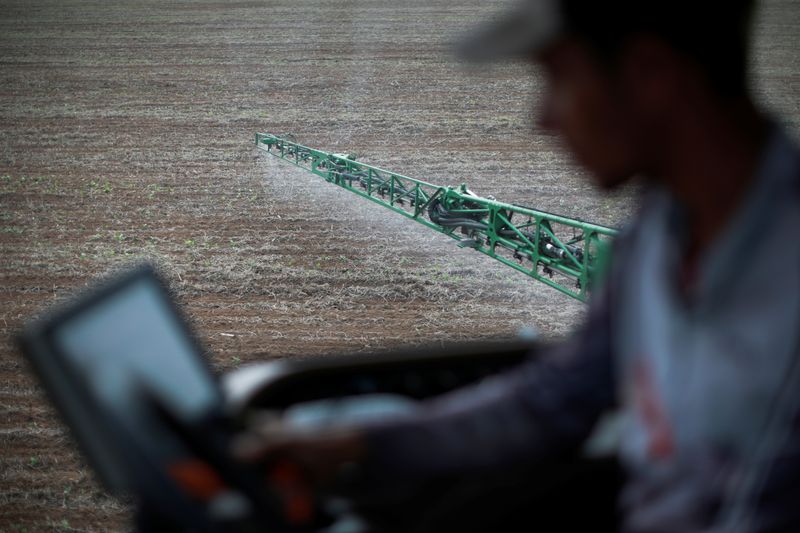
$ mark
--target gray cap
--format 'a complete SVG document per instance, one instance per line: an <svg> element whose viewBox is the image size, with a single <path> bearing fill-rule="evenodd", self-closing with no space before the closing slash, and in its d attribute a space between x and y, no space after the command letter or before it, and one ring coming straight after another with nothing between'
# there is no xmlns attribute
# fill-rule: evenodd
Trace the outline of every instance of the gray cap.
<svg viewBox="0 0 800 533"><path fill-rule="evenodd" d="M467 61L482 62L501 58L518 57L540 50L553 42L565 29L560 0L522 0L510 11L504 14L498 19L477 28L464 37L457 50L459 56Z"/></svg>
<svg viewBox="0 0 800 533"><path fill-rule="evenodd" d="M514 8L494 21L469 33L458 48L459 55L466 60L481 61L531 54L551 44L561 36L572 33L587 38L592 44L620 42L633 31L642 31L658 35L687 51L712 54L716 57L724 57L731 46L744 41L754 0L519 0Z"/></svg>

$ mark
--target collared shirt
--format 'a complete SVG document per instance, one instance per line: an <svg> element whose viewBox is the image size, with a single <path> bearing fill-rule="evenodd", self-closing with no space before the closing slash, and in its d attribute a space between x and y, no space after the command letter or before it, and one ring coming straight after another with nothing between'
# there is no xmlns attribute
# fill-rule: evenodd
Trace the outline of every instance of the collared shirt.
<svg viewBox="0 0 800 533"><path fill-rule="evenodd" d="M677 278L682 248L679 207L666 191L654 191L625 253L635 267L628 269L616 297L612 350L620 373L618 380L627 417L621 452L631 477L623 501L630 530L647 530L651 525L668 523L680 530L689 530L730 507L746 488L743 484L764 446L775 448L771 418L785 405L796 412L800 380L796 363L800 354L800 157L788 138L777 127L771 135L747 199L701 261L688 294L682 294Z"/></svg>

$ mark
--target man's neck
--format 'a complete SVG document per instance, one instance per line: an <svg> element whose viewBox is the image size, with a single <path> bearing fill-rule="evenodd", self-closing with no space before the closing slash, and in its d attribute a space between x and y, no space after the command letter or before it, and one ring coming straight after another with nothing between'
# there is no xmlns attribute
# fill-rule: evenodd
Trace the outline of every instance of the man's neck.
<svg viewBox="0 0 800 533"><path fill-rule="evenodd" d="M687 261L692 265L719 236L742 204L754 178L767 133L767 122L746 98L738 103L701 110L693 110L674 132L669 158L664 166L663 181L687 210L689 227L689 247Z"/></svg>

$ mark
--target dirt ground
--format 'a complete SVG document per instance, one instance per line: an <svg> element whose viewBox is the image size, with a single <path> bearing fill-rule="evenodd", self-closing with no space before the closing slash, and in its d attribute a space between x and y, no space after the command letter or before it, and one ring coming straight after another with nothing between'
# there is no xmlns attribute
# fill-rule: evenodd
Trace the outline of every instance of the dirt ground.
<svg viewBox="0 0 800 533"><path fill-rule="evenodd" d="M635 207L635 190L600 197L558 149L557 140L531 128L531 103L542 86L527 66L511 63L480 72L454 63L448 43L498 6L489 2L411 1L132 2L0 1L0 531L77 530L98 531L128 529L129 508L105 494L80 459L10 339L26 320L99 276L144 258L161 266L208 349L220 373L253 361L380 349L439 341L513 337L522 327L533 327L549 338L566 333L581 317L583 305L483 256L456 248L453 242L253 149L255 131L292 132L302 143L327 150L359 153L363 161L431 182L456 185L466 181L477 193L617 226ZM793 0L770 0L760 8L755 53L756 93L797 132L800 128L800 64L798 48L800 5Z"/></svg>

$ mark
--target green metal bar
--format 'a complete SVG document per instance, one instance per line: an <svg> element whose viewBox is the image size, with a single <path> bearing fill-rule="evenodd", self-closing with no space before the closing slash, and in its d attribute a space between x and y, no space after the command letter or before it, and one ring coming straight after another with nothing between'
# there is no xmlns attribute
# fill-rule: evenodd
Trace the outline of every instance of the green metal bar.
<svg viewBox="0 0 800 533"><path fill-rule="evenodd" d="M576 259L570 251L559 239L554 233L547 228L542 228L543 233L544 232L554 240L560 249L564 250L564 251L572 261L575 264L580 267L581 263Z"/></svg>
<svg viewBox="0 0 800 533"><path fill-rule="evenodd" d="M498 213L499 218L509 227L526 243L533 249L534 244L530 241L526 235L525 235L507 219L500 213Z"/></svg>
<svg viewBox="0 0 800 533"><path fill-rule="evenodd" d="M488 213L491 211L488 209L452 209L450 210L452 213L459 214L481 214Z"/></svg>
<svg viewBox="0 0 800 533"><path fill-rule="evenodd" d="M615 229L534 209L480 197L472 193L462 184L459 188L445 187L398 174L370 165L356 161L354 156L330 153L308 147L268 133L256 133L256 146L278 158L305 169L326 180L452 238L511 267L576 299L584 302L596 281L597 265L603 262L610 240L618 233ZM524 224L514 225L512 216L527 218ZM502 249L511 254L514 260L501 254ZM550 279L557 274L559 279Z"/></svg>

